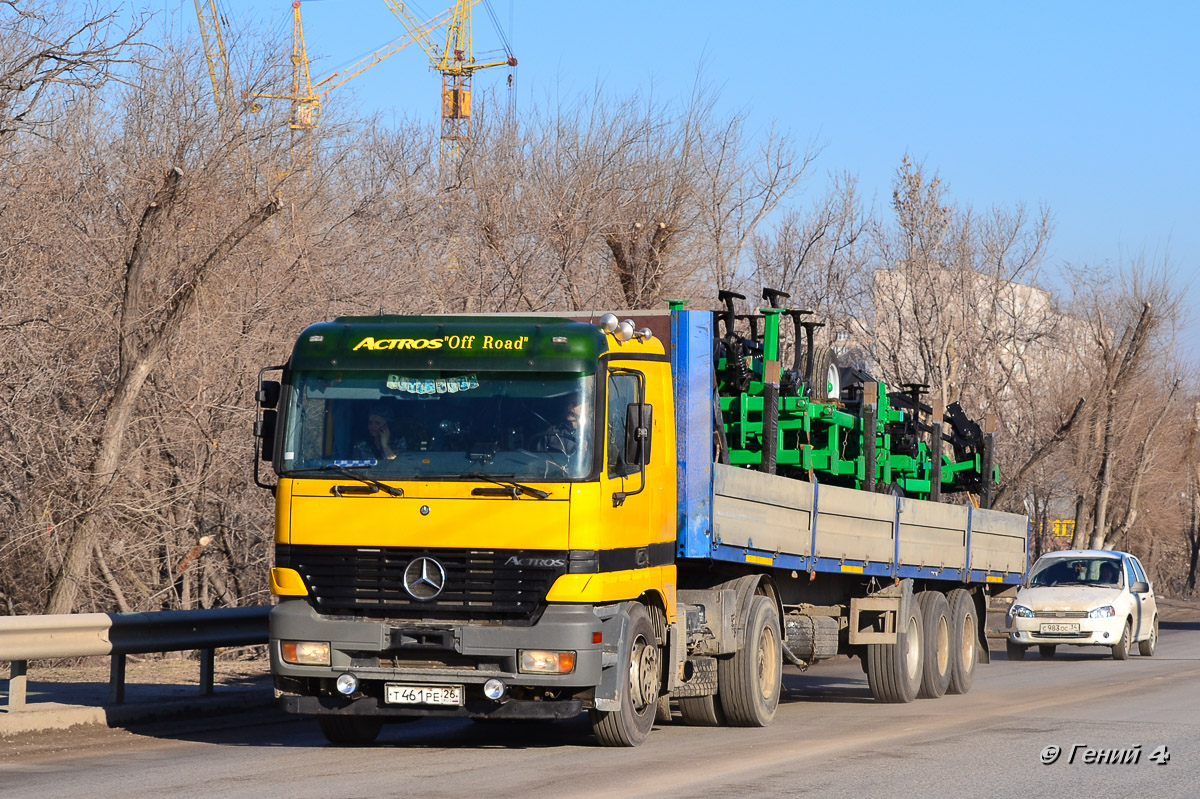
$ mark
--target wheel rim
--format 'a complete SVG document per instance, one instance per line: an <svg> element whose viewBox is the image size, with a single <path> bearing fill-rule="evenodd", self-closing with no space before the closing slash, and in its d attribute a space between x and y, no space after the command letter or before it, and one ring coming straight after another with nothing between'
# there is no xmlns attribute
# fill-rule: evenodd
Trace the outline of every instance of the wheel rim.
<svg viewBox="0 0 1200 799"><path fill-rule="evenodd" d="M634 642L631 654L630 671L630 693L634 709L640 713L657 701L657 648L648 644L645 638L639 636Z"/></svg>
<svg viewBox="0 0 1200 799"><path fill-rule="evenodd" d="M827 372L826 380L827 384L827 396L831 399L836 399L840 397L840 374L836 364L830 363Z"/></svg>
<svg viewBox="0 0 1200 799"><path fill-rule="evenodd" d="M917 679L920 669L920 651L919 632L916 618L910 616L905 635L905 669L910 680Z"/></svg>
<svg viewBox="0 0 1200 799"><path fill-rule="evenodd" d="M757 667L759 692L762 699L769 701L774 694L775 686L779 684L780 651L779 642L773 628L769 624L760 631L758 650L758 662Z"/></svg>
<svg viewBox="0 0 1200 799"><path fill-rule="evenodd" d="M974 660L975 656L975 643L973 617L969 614L964 616L961 634L961 645L960 652L963 665L969 669Z"/></svg>
<svg viewBox="0 0 1200 799"><path fill-rule="evenodd" d="M938 674L944 674L948 669L950 657L950 649L948 623L943 615L938 622L935 636L934 647Z"/></svg>

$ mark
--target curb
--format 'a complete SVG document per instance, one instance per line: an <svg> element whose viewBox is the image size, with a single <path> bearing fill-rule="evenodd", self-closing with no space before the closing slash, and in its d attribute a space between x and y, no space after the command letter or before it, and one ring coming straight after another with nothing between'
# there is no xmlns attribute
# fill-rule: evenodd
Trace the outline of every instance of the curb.
<svg viewBox="0 0 1200 799"><path fill-rule="evenodd" d="M110 727L120 727L132 723L182 717L200 717L275 706L274 692L269 678L242 686L217 686L213 695L205 696L200 695L152 699L118 705L73 705L50 701L31 702L19 710L4 709L0 714L0 738L25 733L53 730L65 730L73 727L98 724Z"/></svg>

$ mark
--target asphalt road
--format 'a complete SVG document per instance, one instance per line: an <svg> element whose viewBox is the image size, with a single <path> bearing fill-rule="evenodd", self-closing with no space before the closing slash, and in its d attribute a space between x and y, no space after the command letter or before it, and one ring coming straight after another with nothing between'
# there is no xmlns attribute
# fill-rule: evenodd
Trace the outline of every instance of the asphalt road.
<svg viewBox="0 0 1200 799"><path fill-rule="evenodd" d="M327 746L313 721L286 717L274 711L221 720L204 730L191 723L161 723L124 729L90 728L23 736L0 743L0 795L31 799L74 795L158 797L379 797L641 796L728 797L796 795L845 796L1045 796L1068 790L1067 799L1086 796L1194 797L1200 772L1200 623L1165 623L1156 656L1115 663L1103 649L1065 649L1053 660L1007 661L1002 651L978 671L970 694L898 705L874 704L857 661L840 658L801 674L788 668L785 699L773 725L765 729L714 729L662 724L638 750L605 749L594 745L584 720L545 725L426 721L387 727L375 747L348 749ZM1041 762L1048 746L1062 750L1053 764Z"/></svg>

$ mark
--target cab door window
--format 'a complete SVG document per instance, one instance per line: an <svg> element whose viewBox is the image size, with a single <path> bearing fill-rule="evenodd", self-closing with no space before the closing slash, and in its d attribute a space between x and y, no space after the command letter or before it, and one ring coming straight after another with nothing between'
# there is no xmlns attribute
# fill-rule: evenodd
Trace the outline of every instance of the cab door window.
<svg viewBox="0 0 1200 799"><path fill-rule="evenodd" d="M607 393L607 471L608 477L621 477L638 471L638 463L630 464L625 460L626 418L628 405L639 401L639 383L637 375L628 373L609 374Z"/></svg>

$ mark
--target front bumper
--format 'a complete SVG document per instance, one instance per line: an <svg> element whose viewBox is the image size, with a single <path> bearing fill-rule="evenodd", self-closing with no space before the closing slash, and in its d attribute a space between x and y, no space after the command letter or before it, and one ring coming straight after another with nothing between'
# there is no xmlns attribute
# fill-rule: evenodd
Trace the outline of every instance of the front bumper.
<svg viewBox="0 0 1200 799"><path fill-rule="evenodd" d="M1010 618L1006 621L1009 631L1008 640L1014 644L1025 646L1040 645L1071 645L1088 646L1092 645L1111 646L1119 642L1124 629L1125 619L1118 617L1096 619L1088 618L1076 618L1063 620L1042 618ZM1043 625L1063 623L1078 624L1078 632L1044 631Z"/></svg>
<svg viewBox="0 0 1200 799"><path fill-rule="evenodd" d="M582 712L601 679L605 645L597 642L603 624L591 605L549 605L536 624L523 626L483 622L457 622L320 616L306 601L282 600L270 614L270 662L281 707L291 713L393 716L454 716L541 719L566 718ZM462 706L398 705L385 703L384 684L464 686ZM518 671L520 649L576 652L575 668L568 674L526 674ZM330 666L300 665L283 662L279 643L287 641L330 642ZM336 677L348 672L358 678L358 690L348 698L335 690ZM495 701L483 695L483 684L490 679L502 680L508 688L504 697Z"/></svg>

